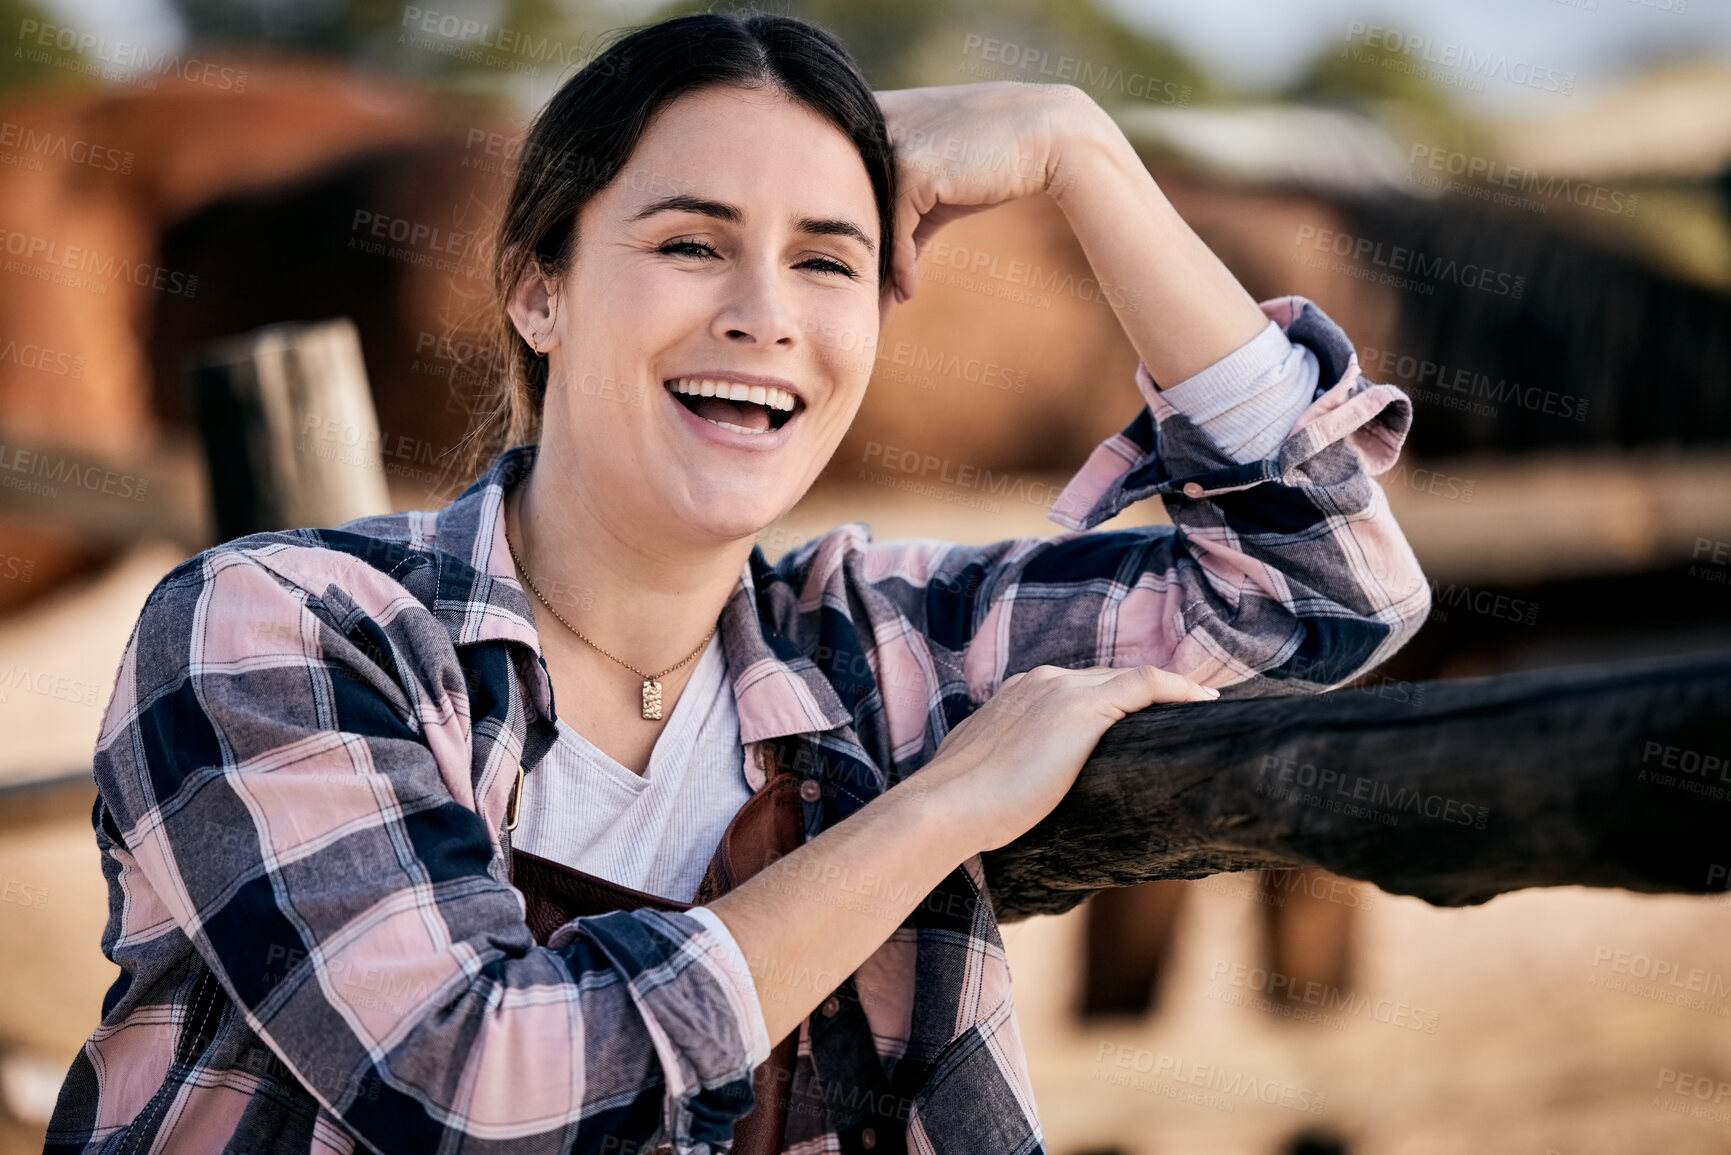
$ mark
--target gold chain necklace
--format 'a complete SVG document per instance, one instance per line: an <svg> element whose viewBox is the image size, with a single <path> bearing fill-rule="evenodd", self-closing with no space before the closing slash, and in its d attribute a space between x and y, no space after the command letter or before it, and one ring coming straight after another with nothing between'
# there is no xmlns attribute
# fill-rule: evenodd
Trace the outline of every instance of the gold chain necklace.
<svg viewBox="0 0 1731 1155"><path fill-rule="evenodd" d="M506 544L519 571L536 596L554 617L580 639L599 652L626 667L643 679L641 691L641 717L646 720L660 720L662 716L662 687L659 679L691 661L707 644L717 627L713 627L694 651L684 659L659 674L651 675L639 670L606 651L587 638L559 614L535 584L506 534Z"/></svg>

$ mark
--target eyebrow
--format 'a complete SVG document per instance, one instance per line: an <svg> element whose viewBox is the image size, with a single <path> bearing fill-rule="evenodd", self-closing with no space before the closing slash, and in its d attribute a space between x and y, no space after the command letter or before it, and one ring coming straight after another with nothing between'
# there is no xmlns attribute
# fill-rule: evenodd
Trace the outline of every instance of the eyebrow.
<svg viewBox="0 0 1731 1155"><path fill-rule="evenodd" d="M667 211L696 213L735 224L743 222L744 214L736 206L720 201L684 194L676 194L652 201L628 219L633 222ZM850 237L856 240L872 253L876 253L876 244L857 225L845 219L801 217L794 222L798 231L810 234Z"/></svg>

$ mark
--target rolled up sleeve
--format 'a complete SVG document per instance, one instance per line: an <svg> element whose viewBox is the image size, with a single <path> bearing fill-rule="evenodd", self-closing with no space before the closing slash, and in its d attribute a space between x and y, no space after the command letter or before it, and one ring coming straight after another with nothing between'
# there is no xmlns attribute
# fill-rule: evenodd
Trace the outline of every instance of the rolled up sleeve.
<svg viewBox="0 0 1731 1155"><path fill-rule="evenodd" d="M1046 517L1073 532L968 545L926 538L876 542L861 522L785 553L778 566L813 602L838 572L854 566L853 585L874 592L874 635L911 670L959 665L971 703L983 703L1012 674L1040 665L1159 665L1236 695L1322 691L1348 681L1389 657L1420 629L1430 610L1430 588L1375 476L1393 466L1411 423L1412 403L1400 389L1363 378L1350 340L1330 318L1303 297L1284 297L1261 303L1272 327L1196 378L1163 392L1139 364L1135 381L1146 403L1121 432L1103 442L1051 502ZM1160 499L1170 523L1094 529L1136 501Z"/></svg>

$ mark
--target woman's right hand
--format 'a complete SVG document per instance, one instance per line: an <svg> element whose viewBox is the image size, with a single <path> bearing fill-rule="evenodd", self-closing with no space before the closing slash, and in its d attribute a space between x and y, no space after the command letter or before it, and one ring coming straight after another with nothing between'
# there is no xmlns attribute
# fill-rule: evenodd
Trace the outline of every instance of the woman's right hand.
<svg viewBox="0 0 1731 1155"><path fill-rule="evenodd" d="M945 737L929 763L900 785L946 810L977 852L997 849L1024 833L1050 812L1066 794L1106 729L1127 715L1154 704L1215 699L1218 691L1155 666L1066 668L1042 664L1006 678L998 691Z"/></svg>
<svg viewBox="0 0 1731 1155"><path fill-rule="evenodd" d="M750 967L769 1040L780 1040L830 994L838 978L852 973L897 930L940 882L971 856L1012 841L1050 811L1069 788L1100 737L1113 722L1155 703L1202 700L1218 695L1180 675L1150 667L1094 667L1077 670L1045 665L1006 678L999 691L953 729L924 767L796 849L770 862L734 889L710 902L709 909L728 927Z"/></svg>

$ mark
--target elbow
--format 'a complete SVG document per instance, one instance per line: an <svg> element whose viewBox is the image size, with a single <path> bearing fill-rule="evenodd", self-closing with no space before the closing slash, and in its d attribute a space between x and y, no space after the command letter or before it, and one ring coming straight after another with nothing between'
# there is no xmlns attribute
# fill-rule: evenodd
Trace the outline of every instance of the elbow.
<svg viewBox="0 0 1731 1155"><path fill-rule="evenodd" d="M1433 588L1430 582L1414 564L1414 587L1401 605L1402 612L1398 626L1390 640L1388 654L1392 655L1407 644L1423 627L1428 620L1432 609Z"/></svg>
<svg viewBox="0 0 1731 1155"><path fill-rule="evenodd" d="M1357 659L1347 658L1340 663L1339 680L1327 688L1344 684L1371 671L1395 655L1415 637L1429 619L1432 605L1433 587L1409 552L1406 565L1395 579L1381 584L1378 598L1359 618L1372 633L1364 647L1358 647Z"/></svg>
<svg viewBox="0 0 1731 1155"><path fill-rule="evenodd" d="M1344 686L1375 669L1405 646L1423 628L1431 610L1432 588L1415 563L1402 579L1379 584L1373 597L1357 608L1337 604L1332 612L1307 615L1298 620L1297 650L1287 662L1282 677L1295 690L1319 693Z"/></svg>
<svg viewBox="0 0 1731 1155"><path fill-rule="evenodd" d="M1374 656L1370 666L1379 663L1397 652L1413 639L1429 619L1432 609L1433 587L1410 549L1402 538L1399 563L1387 580L1381 583L1380 601L1387 604L1383 614L1389 625L1389 634L1384 644Z"/></svg>
<svg viewBox="0 0 1731 1155"><path fill-rule="evenodd" d="M1374 531L1361 535L1360 572L1355 582L1358 618L1381 636L1362 653L1359 666L1346 675L1346 680L1369 671L1404 648L1426 624L1432 611L1433 587L1406 537L1387 509L1386 498L1378 491L1379 508Z"/></svg>

